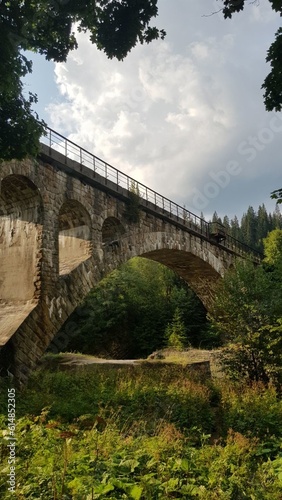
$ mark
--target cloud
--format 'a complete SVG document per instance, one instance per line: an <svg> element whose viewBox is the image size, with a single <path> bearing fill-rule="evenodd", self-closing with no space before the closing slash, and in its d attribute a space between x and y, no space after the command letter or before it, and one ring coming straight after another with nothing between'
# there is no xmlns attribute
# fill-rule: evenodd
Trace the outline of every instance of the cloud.
<svg viewBox="0 0 282 500"><path fill-rule="evenodd" d="M247 162L247 156L237 151L241 143L258 134L261 129L269 126L269 115L264 111L260 87L266 67L263 63L263 49L269 37L258 37L262 22L273 35L273 13L268 10L266 19L252 10L245 17L240 30L234 21L222 23L217 17L211 20L205 35L203 25L207 26L207 20L199 16L204 10L204 1L199 2L198 7L189 11L198 15L189 27L186 38L182 30L177 37L177 22L181 28L184 24L182 13L164 1L166 17L162 20L169 25L171 16L173 39L171 35L164 41L156 42L150 45L136 47L122 63L106 59L105 55L90 44L85 34L79 34L79 50L71 53L66 64L57 64L55 69L56 81L63 100L58 104L50 104L48 110L52 127L67 135L72 140L136 179L177 202L184 203L191 209L198 212L198 208L192 205L195 190L201 191L210 178L210 172L221 170L233 159L240 163L241 170L235 182L233 177L225 188L220 190L217 196L208 200L207 210L229 213L229 207L224 207L227 191L230 198L238 201L238 190L241 183L248 183L250 189L265 171L265 159L273 152L272 170L276 173L281 160L278 148L280 137L278 133L274 134L270 144L257 151L255 161ZM254 65L250 63L245 55L247 41L253 36L257 42L258 54L252 48L250 52L254 57ZM255 199L250 193L249 202L245 200L244 209ZM178 41L183 39L187 41L180 49ZM189 8L181 0L182 9ZM212 25L218 28L213 32Z"/></svg>

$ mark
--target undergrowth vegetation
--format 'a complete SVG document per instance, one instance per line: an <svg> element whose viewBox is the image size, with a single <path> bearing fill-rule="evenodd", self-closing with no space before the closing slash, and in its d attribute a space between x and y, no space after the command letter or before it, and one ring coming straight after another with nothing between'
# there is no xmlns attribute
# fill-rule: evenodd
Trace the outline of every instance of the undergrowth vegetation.
<svg viewBox="0 0 282 500"><path fill-rule="evenodd" d="M6 477L9 470L8 428L7 423L7 394L4 382L1 387L0 411L1 415L1 476L0 499L88 500L97 499L163 499L172 498L218 500L264 499L275 500L281 499L282 477L282 402L274 388L256 384L243 386L222 380L217 382L189 375L184 366L144 366L115 368L101 365L82 372L39 371L32 376L27 387L17 393L17 433L16 492L9 492Z"/></svg>

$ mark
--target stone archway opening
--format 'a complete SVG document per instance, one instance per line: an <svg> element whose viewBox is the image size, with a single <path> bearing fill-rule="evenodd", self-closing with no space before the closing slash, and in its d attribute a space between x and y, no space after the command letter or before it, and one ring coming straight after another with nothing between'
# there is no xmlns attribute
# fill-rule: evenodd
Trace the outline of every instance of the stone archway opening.
<svg viewBox="0 0 282 500"><path fill-rule="evenodd" d="M0 286L1 290L0 303L0 346L5 344L39 301L41 283L40 279L42 252L43 205L40 193L35 184L27 177L13 174L2 179L0 195Z"/></svg>
<svg viewBox="0 0 282 500"><path fill-rule="evenodd" d="M59 214L59 275L67 275L83 262L90 258L92 253L91 234L91 219L89 214L82 204L74 200L69 200L62 205Z"/></svg>
<svg viewBox="0 0 282 500"><path fill-rule="evenodd" d="M208 311L214 300L214 292L217 282L221 276L211 264L191 252L175 249L160 249L141 254L140 257L144 257L160 263L172 270L184 280L191 288L202 302L207 311Z"/></svg>
<svg viewBox="0 0 282 500"><path fill-rule="evenodd" d="M122 236L125 232L125 229L120 220L114 217L109 217L104 220L102 227L102 242L103 246L107 247L108 246L114 247L115 246L119 246L119 241Z"/></svg>

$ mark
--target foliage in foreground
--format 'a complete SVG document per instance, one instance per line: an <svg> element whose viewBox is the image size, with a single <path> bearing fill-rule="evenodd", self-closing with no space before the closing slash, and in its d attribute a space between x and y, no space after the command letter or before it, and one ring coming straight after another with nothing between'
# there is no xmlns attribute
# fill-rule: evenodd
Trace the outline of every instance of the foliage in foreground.
<svg viewBox="0 0 282 500"><path fill-rule="evenodd" d="M211 315L213 325L221 334L226 346L222 356L222 363L225 371L231 378L239 380L245 378L251 381L260 381L267 383L271 380L278 384L282 382L282 308L281 297L282 283L281 272L278 267L270 269L264 265L256 266L249 261L238 262L233 270L226 273L218 288L216 298Z"/></svg>
<svg viewBox="0 0 282 500"><path fill-rule="evenodd" d="M153 372L146 367L135 370L96 368L93 373L72 374L62 373L38 373L33 376L27 389L17 397L18 416L17 423L17 486L16 495L8 492L6 482L1 482L0 493L3 500L14 498L31 500L42 498L46 500L139 499L194 498L210 500L281 499L282 475L282 403L273 387L268 389L258 385L252 387L206 384L188 378L187 371L179 367L164 367ZM7 428L4 385L1 403L2 450L0 467L2 478L8 473Z"/></svg>

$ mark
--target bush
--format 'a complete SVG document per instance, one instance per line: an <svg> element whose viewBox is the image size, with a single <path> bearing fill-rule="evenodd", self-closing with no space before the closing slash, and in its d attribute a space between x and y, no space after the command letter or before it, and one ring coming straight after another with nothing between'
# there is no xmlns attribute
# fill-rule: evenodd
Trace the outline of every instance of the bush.
<svg viewBox="0 0 282 500"><path fill-rule="evenodd" d="M221 403L222 407L223 425L226 433L230 428L245 435L257 437L264 439L271 437L282 438L282 400L278 397L276 389L272 387L265 388L261 383L253 384L249 387L240 385L236 386L226 386L222 393L222 399Z"/></svg>

